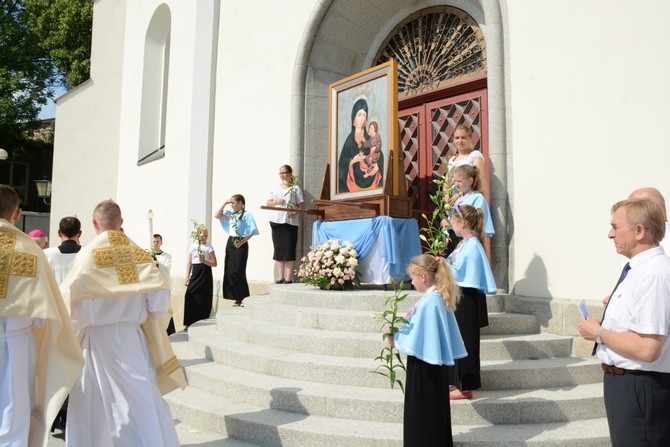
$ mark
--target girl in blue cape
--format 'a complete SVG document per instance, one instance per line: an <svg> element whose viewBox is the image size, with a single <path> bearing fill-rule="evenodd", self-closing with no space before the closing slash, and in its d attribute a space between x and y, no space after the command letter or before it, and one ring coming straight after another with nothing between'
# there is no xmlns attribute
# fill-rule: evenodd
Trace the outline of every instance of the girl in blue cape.
<svg viewBox="0 0 670 447"><path fill-rule="evenodd" d="M447 262L460 289L461 297L455 316L468 353L467 358L457 360L454 367L450 369L451 399L472 399L474 390L481 387L480 342L480 328L488 325L486 294L496 293L497 289L490 266L482 245L483 237L484 213L479 209L469 205L463 205L452 208L451 225L456 235L463 238L447 258Z"/></svg>
<svg viewBox="0 0 670 447"><path fill-rule="evenodd" d="M215 213L215 218L219 219L223 229L229 236L227 241L224 264L224 274L222 290L224 299L235 300L234 306L238 307L242 306L242 300L250 295L246 274L246 269L249 250L248 242L251 237L259 234L257 226L251 214L245 211L245 198L239 194L235 194L222 205ZM227 204L231 207L226 208Z"/></svg>
<svg viewBox="0 0 670 447"><path fill-rule="evenodd" d="M408 321L393 338L389 337L388 343L407 355L404 413L404 447L434 447L453 446L449 394L449 376L448 365L454 365L455 360L467 356L463 341L459 332L453 311L458 300L458 288L443 258L425 254L414 257L408 268L408 272L417 291L426 293L412 308L407 315Z"/></svg>
<svg viewBox="0 0 670 447"><path fill-rule="evenodd" d="M478 168L468 165L461 165L454 168L451 174L458 193L451 198L457 197L453 206L458 207L464 205L470 205L482 210L483 214L483 227L484 235L488 238L492 237L495 233L489 207L483 192L484 188L481 172ZM447 254L451 253L460 240L460 236L454 232L453 227L450 232L450 245ZM444 226L450 227L450 222L445 219L440 223ZM485 247L486 255L490 258L489 248Z"/></svg>

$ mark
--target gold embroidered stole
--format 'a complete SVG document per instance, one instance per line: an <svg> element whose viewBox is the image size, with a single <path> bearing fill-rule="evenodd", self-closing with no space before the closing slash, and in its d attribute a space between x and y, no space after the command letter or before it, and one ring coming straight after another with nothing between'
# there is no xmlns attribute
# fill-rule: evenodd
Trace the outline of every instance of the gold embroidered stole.
<svg viewBox="0 0 670 447"><path fill-rule="evenodd" d="M169 290L169 282L156 266L152 257L144 250L136 245L121 231L110 230L100 234L80 252L71 265L69 274L62 287L66 304L70 305L73 300L84 299L109 299L165 290ZM186 378L172 349L166 331L170 315L155 317L149 312L147 318L141 326L147 340L148 347L153 360L157 376L159 389L165 394L179 387L184 389L187 385Z"/></svg>

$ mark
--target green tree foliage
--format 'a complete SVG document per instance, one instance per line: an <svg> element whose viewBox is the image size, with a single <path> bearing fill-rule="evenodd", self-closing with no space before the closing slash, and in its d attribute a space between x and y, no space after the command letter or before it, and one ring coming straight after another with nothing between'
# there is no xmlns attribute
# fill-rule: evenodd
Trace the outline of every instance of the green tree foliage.
<svg viewBox="0 0 670 447"><path fill-rule="evenodd" d="M92 0L25 0L28 23L30 27L39 38L41 47L47 51L51 60L61 73L64 84L69 87L76 86L89 78L92 25Z"/></svg>
<svg viewBox="0 0 670 447"><path fill-rule="evenodd" d="M58 86L71 87L87 79L89 75L89 66L92 20L92 0L0 0L0 147L19 146L33 128L40 110L54 94L54 88Z"/></svg>

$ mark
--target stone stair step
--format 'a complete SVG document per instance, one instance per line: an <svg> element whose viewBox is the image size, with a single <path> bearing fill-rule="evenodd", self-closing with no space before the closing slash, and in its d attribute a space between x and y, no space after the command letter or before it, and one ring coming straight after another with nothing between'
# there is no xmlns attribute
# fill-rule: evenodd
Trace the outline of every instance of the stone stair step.
<svg viewBox="0 0 670 447"><path fill-rule="evenodd" d="M179 441L181 447L264 447L260 445L225 437L218 433L208 432L188 425L176 418L174 421L177 434ZM47 447L66 447L64 439L64 434L58 429L48 438Z"/></svg>
<svg viewBox="0 0 670 447"><path fill-rule="evenodd" d="M374 387L387 387L387 378L371 373L378 365L373 356L366 358L317 354L301 352L259 344L263 339L250 342L233 338L212 324L212 319L191 325L189 329L189 345L197 353L219 363L264 374L293 379L333 384ZM510 360L482 361L482 381L486 389L511 389L544 388L592 383L602 380L602 373L597 362L591 359L559 358L551 358L542 360Z"/></svg>
<svg viewBox="0 0 670 447"><path fill-rule="evenodd" d="M386 297L393 295L393 290L359 290L340 292L322 290L306 284L295 283L291 284L273 285L269 286L271 298L276 302L280 303L305 307L319 307L342 310L379 311L384 308ZM505 304L505 297L500 295L487 296L487 304L490 312L503 312ZM401 303L399 307L402 312L407 312L411 307L423 294L413 290L406 290L402 293L408 293L407 299Z"/></svg>
<svg viewBox="0 0 670 447"><path fill-rule="evenodd" d="M255 320L273 322L289 326L339 331L380 333L382 322L373 317L383 311L382 307L374 311L366 310L335 309L327 307L310 307L280 302L269 296L254 297L254 298L245 302L245 308L233 308L221 309L220 314L233 316L242 312ZM486 328L486 333L493 334L525 333L530 334L540 332L535 316L520 314L506 314L490 310L490 326ZM400 315L406 315L405 310ZM512 327L514 332L509 332Z"/></svg>
<svg viewBox="0 0 670 447"><path fill-rule="evenodd" d="M607 422L604 417L563 423L532 424L524 425L453 425L452 429L455 447L570 447L574 446L583 447L611 447Z"/></svg>
<svg viewBox="0 0 670 447"><path fill-rule="evenodd" d="M226 437L220 434L204 431L200 429L194 428L176 419L175 424L181 447L263 447L261 445Z"/></svg>
<svg viewBox="0 0 670 447"><path fill-rule="evenodd" d="M479 330L482 335L501 335L524 334L535 334L540 332L540 327L536 316L516 313L493 313L489 312L489 325Z"/></svg>
<svg viewBox="0 0 670 447"><path fill-rule="evenodd" d="M229 438L267 446L298 447L330 446L377 447L400 447L402 443L402 423L361 421L292 413L278 410L252 406L246 403L230 401L191 387L185 390L178 390L166 396L174 415L191 426L209 432L218 433ZM498 447L517 446L609 446L609 434L605 417L575 421L512 425L469 424L464 426L455 422L452 426L456 446L494 446Z"/></svg>
<svg viewBox="0 0 670 447"><path fill-rule="evenodd" d="M276 309L267 309L261 312L278 315L277 319L262 319L256 318L255 310L258 303L244 308L226 308L217 313L216 320L220 331L242 341L253 342L261 339L264 344L289 350L328 355L359 357L375 357L384 346L380 331L381 323L376 321L378 327L370 327L371 332L360 331L356 332L334 328L324 329L311 326L298 326L283 322L280 311ZM535 351L530 348L534 343L532 338L526 338L524 343L507 339L508 347L498 346L499 352L495 358L504 358L499 355L507 349L508 354L517 353L523 358L543 358L550 357L553 350L541 352L550 345L538 346ZM534 316L497 314L490 314L491 326L504 327L510 325L515 327L517 334L525 329L532 330L536 325ZM333 315L333 320L347 321L356 319L351 316L352 312L334 311L327 310L327 312L338 312L337 316ZM562 339L565 355L569 355L571 351L570 337ZM306 314L300 312L297 307L284 309L300 318ZM313 316L315 322L319 317L315 312ZM366 320L372 320L368 313Z"/></svg>
<svg viewBox="0 0 670 447"><path fill-rule="evenodd" d="M224 435L228 437L268 446L297 447L332 446L364 446L377 447L402 446L402 423L396 423L340 419L289 412L253 406L243 402L230 401L219 396L215 396L193 387L189 387L184 390L176 390L166 396L174 415L192 426Z"/></svg>
<svg viewBox="0 0 670 447"><path fill-rule="evenodd" d="M528 335L524 334L520 335L482 335L480 343L480 356L483 361L489 360L536 359L540 359L556 357L569 357L572 353L574 338L570 336L565 336L546 333Z"/></svg>
<svg viewBox="0 0 670 447"><path fill-rule="evenodd" d="M341 418L346 418L355 413L360 419L380 421L402 422L403 396L400 389L359 387L316 383L275 377L243 370L214 362L202 362L190 349L187 341L173 342L174 351L185 367L190 385L213 394L232 400L242 400L257 406L295 412ZM528 390L477 391L473 400L452 402L452 418L454 423L480 423L513 424L577 420L587 417L604 416L604 407L602 403L602 384L596 383L570 387Z"/></svg>
<svg viewBox="0 0 670 447"><path fill-rule="evenodd" d="M289 379L242 370L233 366L224 365L208 360L204 362L189 347L187 340L177 342L173 339L172 343L175 353L184 367L190 385L213 394L232 400L243 400L258 406L296 412L342 418L350 417L354 410L363 419L386 421L395 414L397 423L402 420L403 395L399 388L377 388L342 385L326 384Z"/></svg>
<svg viewBox="0 0 670 447"><path fill-rule="evenodd" d="M473 399L469 400L451 401L452 423L462 425L484 425L488 424L505 425L520 425L544 423L579 421L585 419L606 417L602 393L603 383L594 383L572 386L523 390L491 390L481 389L475 391Z"/></svg>
<svg viewBox="0 0 670 447"><path fill-rule="evenodd" d="M293 326L279 322L256 319L245 309L231 308L217 313L216 318L218 329L231 336L242 341L253 342L257 340L262 340L263 344L289 350L328 355L359 357L367 358L376 356L385 345L378 327L372 332L356 332L352 331ZM340 319L349 318L340 313Z"/></svg>
<svg viewBox="0 0 670 447"><path fill-rule="evenodd" d="M602 370L599 362L592 359L568 358L551 358L538 360L486 361L481 361L482 373L482 388L493 390L510 389L523 389L552 388L602 382Z"/></svg>

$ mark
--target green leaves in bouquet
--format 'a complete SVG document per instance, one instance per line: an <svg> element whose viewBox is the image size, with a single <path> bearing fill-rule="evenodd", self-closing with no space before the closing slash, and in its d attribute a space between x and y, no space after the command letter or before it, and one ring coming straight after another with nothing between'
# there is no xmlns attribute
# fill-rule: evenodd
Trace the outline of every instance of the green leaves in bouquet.
<svg viewBox="0 0 670 447"><path fill-rule="evenodd" d="M429 197L434 206L433 214L430 218L425 214L421 214L427 225L420 229L420 239L425 242L427 248L425 252L435 256L443 256L445 253L450 240L448 233L441 225L442 220L447 219L447 213L451 207L449 203L445 185L448 185L448 177L439 177L432 180L437 186L435 194L430 194Z"/></svg>

